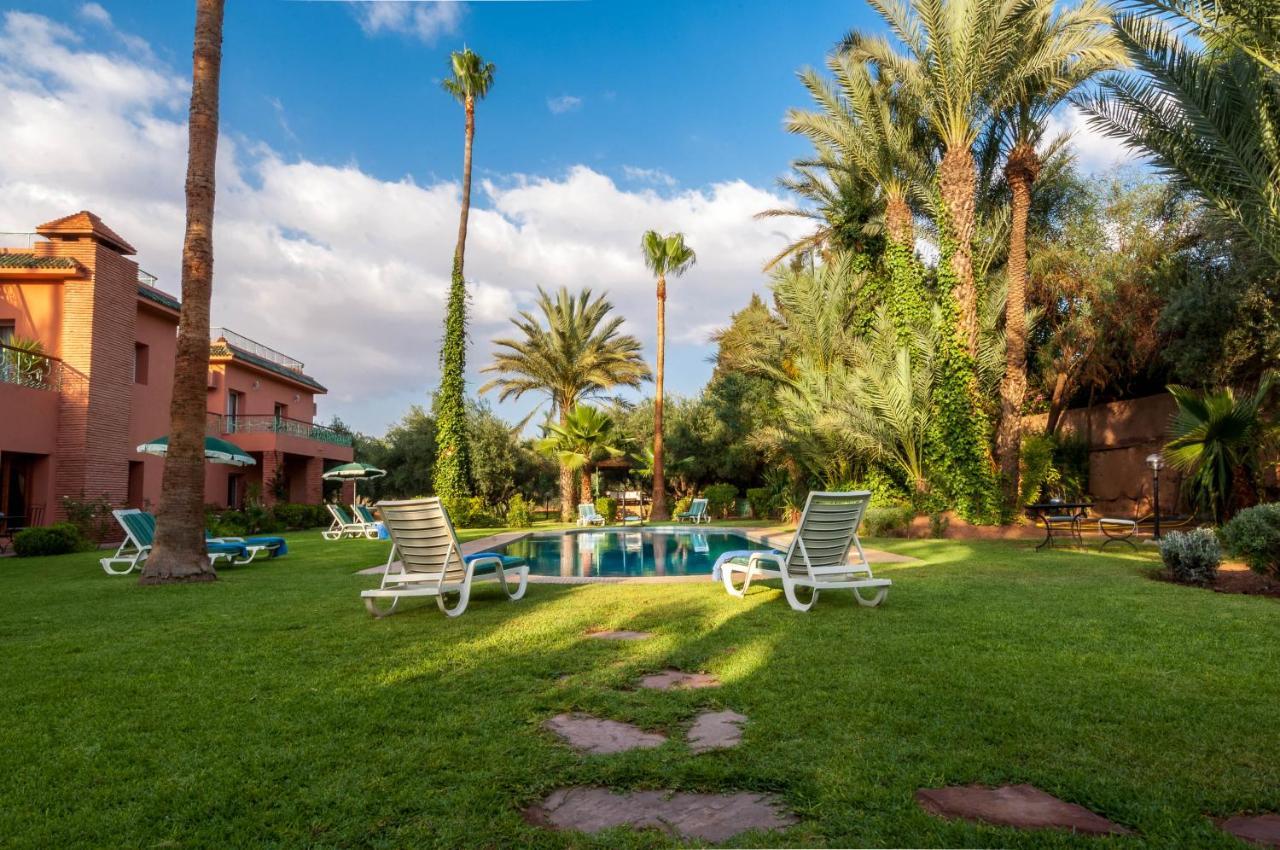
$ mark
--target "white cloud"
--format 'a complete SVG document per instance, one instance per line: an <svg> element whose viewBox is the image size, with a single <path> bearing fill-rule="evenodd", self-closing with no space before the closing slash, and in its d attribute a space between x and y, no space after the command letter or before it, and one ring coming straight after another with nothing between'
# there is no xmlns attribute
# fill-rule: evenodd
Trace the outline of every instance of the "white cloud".
<svg viewBox="0 0 1280 850"><path fill-rule="evenodd" d="M623 165L622 170L625 178L633 182L646 183L669 187L674 187L678 183L673 177L661 169L653 168L645 168L628 165Z"/></svg>
<svg viewBox="0 0 1280 850"><path fill-rule="evenodd" d="M355 165L335 166L289 157L226 126L219 146L213 321L297 357L332 392L320 400L324 417L334 412L361 429L379 431L438 381L438 349L459 207L458 183L379 180ZM536 287L590 287L609 296L652 357L654 285L640 258L639 239L645 229L682 230L698 253L699 265L669 285L670 382L675 390L693 391L709 376L704 337L765 284L759 265L804 229L803 223L754 221L752 214L782 201L766 190L735 180L697 189L629 190L581 164L558 176L514 175L486 180L475 188L466 267L472 295L469 383L473 391L492 352L491 339L508 333L514 309L531 306ZM96 53L72 32L38 16L7 13L0 23L0 230L21 230L80 209L91 209L138 248L141 266L159 276L162 288L178 292L184 212L186 78L150 59ZM534 405L531 400L502 412L514 419Z"/></svg>
<svg viewBox="0 0 1280 850"><path fill-rule="evenodd" d="M1091 173L1106 171L1119 166L1136 163L1141 156L1119 140L1104 135L1090 125L1088 116L1072 104L1068 105L1048 119L1044 136L1046 143L1064 132L1071 133L1071 145L1076 155L1078 165L1084 172Z"/></svg>
<svg viewBox="0 0 1280 850"><path fill-rule="evenodd" d="M465 11L465 4L459 0L437 0L433 2L401 0L359 0L354 6L359 23L366 34L375 35L385 31L412 36L430 45L442 36L456 33Z"/></svg>
<svg viewBox="0 0 1280 850"><path fill-rule="evenodd" d="M82 5L79 10L80 15L87 19L99 24L109 26L113 23L108 11L102 6L95 2L89 2Z"/></svg>
<svg viewBox="0 0 1280 850"><path fill-rule="evenodd" d="M554 114L563 114L572 111L579 110L583 104L582 98L571 95L566 94L547 99L547 108Z"/></svg>

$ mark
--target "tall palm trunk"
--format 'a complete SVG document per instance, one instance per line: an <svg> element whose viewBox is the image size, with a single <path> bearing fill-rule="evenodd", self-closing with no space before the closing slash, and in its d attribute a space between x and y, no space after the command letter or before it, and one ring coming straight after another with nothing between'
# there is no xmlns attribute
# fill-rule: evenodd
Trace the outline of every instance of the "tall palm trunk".
<svg viewBox="0 0 1280 850"><path fill-rule="evenodd" d="M654 520L665 520L669 519L665 496L664 452L663 425L665 354L665 311L666 289L665 275L659 275L657 283L657 345L655 379L654 435L653 448L653 477L650 518Z"/></svg>
<svg viewBox="0 0 1280 850"><path fill-rule="evenodd" d="M472 156L474 133L474 98L468 95L465 99L465 138L460 220L452 268L450 290L447 307L445 337L441 355L442 370L438 416L438 456L434 477L436 494L447 500L456 499L466 495L468 474L467 438L465 420L466 294L464 271L465 247L468 229L472 176Z"/></svg>
<svg viewBox="0 0 1280 850"><path fill-rule="evenodd" d="M561 521L567 523L576 520L576 497L577 484L573 470L561 459L559 471L560 494L561 500ZM567 426L569 411L573 404L572 399L567 396L561 398L557 404L560 414L560 423L562 427Z"/></svg>
<svg viewBox="0 0 1280 850"><path fill-rule="evenodd" d="M969 146L953 146L948 149L941 162L939 172L939 184L948 219L948 235L956 242L951 257L951 266L955 276L955 293L960 313L960 330L966 341L969 355L976 358L978 350L979 329L978 322L978 299L972 264L972 245L976 227L976 165Z"/></svg>
<svg viewBox="0 0 1280 850"><path fill-rule="evenodd" d="M591 474L589 465L585 465L580 469L581 502L584 503L594 502L591 481Z"/></svg>
<svg viewBox="0 0 1280 850"><path fill-rule="evenodd" d="M224 0L197 0L194 39L192 91L189 113L189 155L185 190L187 211L181 282L182 298L170 412L169 446L164 468L154 547L141 572L140 584L217 580L206 553L204 538L204 441L206 422L210 307L213 273L213 237L216 155L219 121L219 88Z"/></svg>
<svg viewBox="0 0 1280 850"><path fill-rule="evenodd" d="M1012 213L1009 255L1007 263L1006 340L1006 365L1001 387L1001 411L996 448L1009 506L1016 506L1019 493L1019 478L1021 423L1021 412L1027 384L1026 373L1026 354L1027 334L1025 309L1028 272L1027 228L1031 201L1032 186L1040 170L1040 161L1033 145L1020 141L1010 152L1005 170L1006 178L1012 194Z"/></svg>

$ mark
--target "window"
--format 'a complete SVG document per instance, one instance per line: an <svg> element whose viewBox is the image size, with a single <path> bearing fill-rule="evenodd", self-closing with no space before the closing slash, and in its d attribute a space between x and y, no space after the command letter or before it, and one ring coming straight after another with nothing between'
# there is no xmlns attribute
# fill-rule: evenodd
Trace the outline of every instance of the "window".
<svg viewBox="0 0 1280 850"><path fill-rule="evenodd" d="M8 320L0 319L0 344L6 345L11 344L11 341L15 335L15 330L16 324L15 320Z"/></svg>
<svg viewBox="0 0 1280 850"><path fill-rule="evenodd" d="M148 383L149 361L149 346L142 343L135 343L133 375L135 384L140 384L144 385Z"/></svg>
<svg viewBox="0 0 1280 850"><path fill-rule="evenodd" d="M227 398L227 410L226 433L235 433L237 424L237 418L240 414L243 404L243 393L229 390Z"/></svg>

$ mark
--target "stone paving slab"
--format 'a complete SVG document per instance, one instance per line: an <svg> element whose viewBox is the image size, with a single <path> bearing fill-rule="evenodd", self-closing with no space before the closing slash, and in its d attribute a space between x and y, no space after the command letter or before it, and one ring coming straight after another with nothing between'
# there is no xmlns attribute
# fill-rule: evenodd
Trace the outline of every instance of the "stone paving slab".
<svg viewBox="0 0 1280 850"><path fill-rule="evenodd" d="M704 673L689 673L672 669L668 669L657 673L644 676L639 683L640 687L661 691L698 689L719 687L721 683L715 676Z"/></svg>
<svg viewBox="0 0 1280 850"><path fill-rule="evenodd" d="M590 638L610 640L619 640L630 641L647 639L653 636L653 633L645 631L623 630L596 630L586 632L585 635Z"/></svg>
<svg viewBox="0 0 1280 850"><path fill-rule="evenodd" d="M918 803L931 814L950 819L958 818L1024 829L1054 828L1089 834L1106 835L1132 834L1129 830L1081 806L1061 800L1029 784L992 788L973 785L918 790L915 796Z"/></svg>
<svg viewBox="0 0 1280 850"><path fill-rule="evenodd" d="M1265 847L1280 848L1280 814L1262 814L1264 815L1237 816L1226 819L1218 824L1221 829L1241 840L1254 843Z"/></svg>
<svg viewBox="0 0 1280 850"><path fill-rule="evenodd" d="M732 748L741 743L742 727L748 718L731 710L716 712L705 712L698 715L688 733L687 738L691 750L696 753L706 752L711 750Z"/></svg>
<svg viewBox="0 0 1280 850"><path fill-rule="evenodd" d="M576 750L593 754L612 754L637 749L660 747L667 740L665 735L646 732L633 725L611 720L598 718L582 713L559 714L544 723L544 728L554 733Z"/></svg>
<svg viewBox="0 0 1280 850"><path fill-rule="evenodd" d="M663 791L636 791L620 793L602 787L574 787L554 791L539 804L526 809L525 818L532 823L556 830L574 830L594 834L610 828L627 825L637 828L653 828L682 839L720 843L748 830L781 830L796 823L796 817L784 807L780 799L772 795L743 792L727 794L674 793Z"/></svg>

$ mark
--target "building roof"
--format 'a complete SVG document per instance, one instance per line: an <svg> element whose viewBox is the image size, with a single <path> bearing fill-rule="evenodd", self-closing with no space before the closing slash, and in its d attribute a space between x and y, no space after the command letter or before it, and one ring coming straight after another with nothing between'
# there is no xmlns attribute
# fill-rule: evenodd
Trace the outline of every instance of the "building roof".
<svg viewBox="0 0 1280 850"><path fill-rule="evenodd" d="M70 257L40 256L30 252L0 252L0 269L76 270L77 266L76 261Z"/></svg>
<svg viewBox="0 0 1280 850"><path fill-rule="evenodd" d="M181 304L179 300L173 296L159 289L143 284L138 284L138 296L174 311L180 311Z"/></svg>
<svg viewBox="0 0 1280 850"><path fill-rule="evenodd" d="M304 373L287 367L239 348L219 339L210 343L210 357L222 357L242 362L300 384L320 393L327 393L327 389L317 381Z"/></svg>
<svg viewBox="0 0 1280 850"><path fill-rule="evenodd" d="M37 233L47 237L54 235L63 236L92 236L112 248L127 256L136 254L136 249L110 228L94 213L82 209L82 211L45 223L37 227Z"/></svg>

